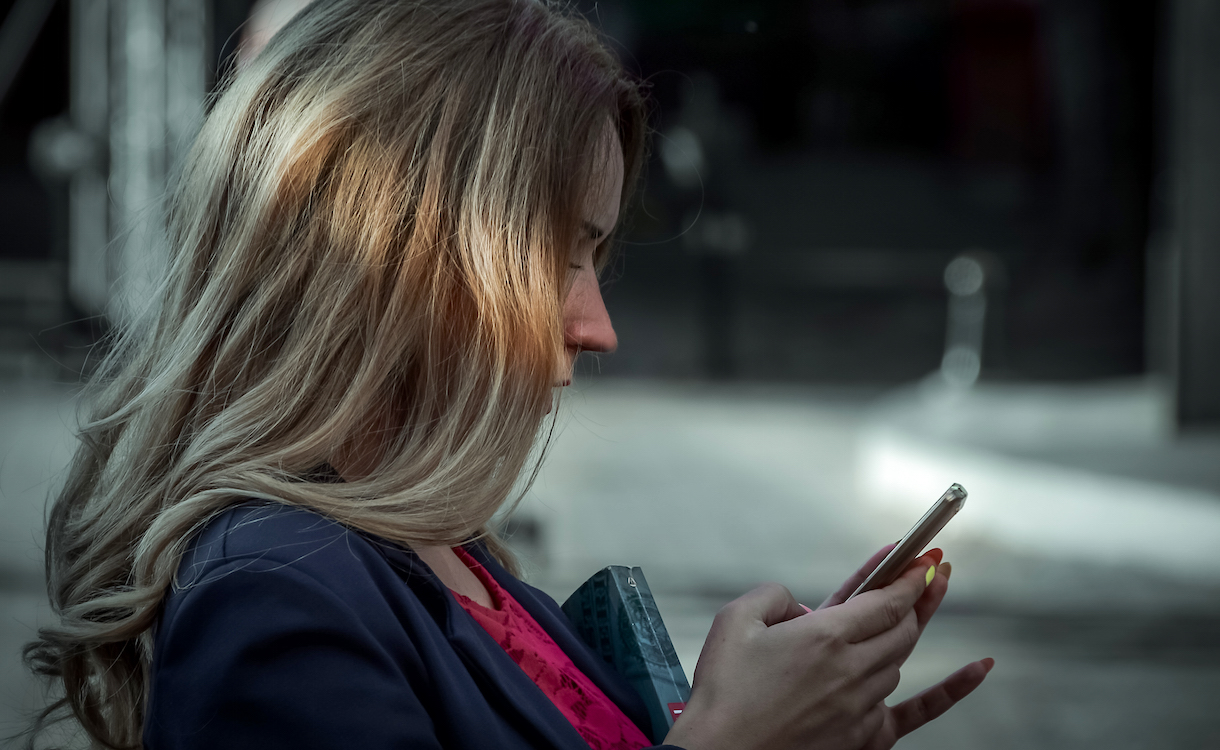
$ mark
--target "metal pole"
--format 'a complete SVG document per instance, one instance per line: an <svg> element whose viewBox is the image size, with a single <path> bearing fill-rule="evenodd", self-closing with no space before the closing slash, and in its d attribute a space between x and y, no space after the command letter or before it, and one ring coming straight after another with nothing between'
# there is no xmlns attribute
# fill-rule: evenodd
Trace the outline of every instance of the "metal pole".
<svg viewBox="0 0 1220 750"><path fill-rule="evenodd" d="M198 131L204 115L204 103L207 92L207 54L209 31L208 4L199 0L168 0L166 8L167 34L166 57L166 119L169 175L176 175L186 154Z"/></svg>
<svg viewBox="0 0 1220 750"><path fill-rule="evenodd" d="M129 320L145 308L163 267L164 237L161 204L166 185L166 99L166 41L165 0L126 0L112 5L114 40L112 47L117 57L113 84L114 108L110 138L111 160L111 195L114 202L110 233L116 238L115 287L108 312L119 321Z"/></svg>
<svg viewBox="0 0 1220 750"><path fill-rule="evenodd" d="M92 157L72 175L69 187L69 222L68 281L70 298L79 309L89 315L101 314L106 310L112 278L107 260L109 236L109 198L107 194L107 160L104 155L108 138L110 111L109 0L72 0L70 11L71 37L71 76L70 117L74 130L92 146Z"/></svg>
<svg viewBox="0 0 1220 750"><path fill-rule="evenodd" d="M1220 210L1220 102L1220 6L1210 0L1176 0L1170 29L1170 88L1171 92L1170 171L1172 178L1171 223L1167 281L1176 285L1171 297L1177 323L1169 329L1176 337L1174 371L1179 425L1185 428L1220 425L1220 314Z"/></svg>

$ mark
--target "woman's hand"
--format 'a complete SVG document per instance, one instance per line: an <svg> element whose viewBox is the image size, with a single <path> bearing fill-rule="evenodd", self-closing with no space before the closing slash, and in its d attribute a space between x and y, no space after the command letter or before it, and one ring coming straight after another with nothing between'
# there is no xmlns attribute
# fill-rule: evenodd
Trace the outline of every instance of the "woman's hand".
<svg viewBox="0 0 1220 750"><path fill-rule="evenodd" d="M937 547L925 553L922 557L931 559L936 568L936 574L916 603L914 607L920 637L946 595L951 568L950 564L942 563L943 551ZM894 548L896 544L888 544L881 548L850 577L844 582L840 589L830 596L819 605L819 610L841 604L847 600ZM899 667L906 661L905 655L899 662ZM920 564L918 559L911 566Z"/></svg>
<svg viewBox="0 0 1220 750"><path fill-rule="evenodd" d="M926 555L891 585L840 604L833 603L809 614L779 585L761 586L726 606L716 617L699 660L690 701L665 741L692 750L744 750L748 748L826 750L890 747L897 738L939 715L979 684L989 665L977 661L921 695L890 709L882 702L898 685L898 668L918 639L922 626L919 610L934 610L944 592L937 593L926 581L934 558Z"/></svg>
<svg viewBox="0 0 1220 750"><path fill-rule="evenodd" d="M863 746L862 750L890 750L898 739L940 716L980 685L994 665L994 659L987 658L969 664L955 672L940 683L893 707L881 705L884 718L880 730Z"/></svg>

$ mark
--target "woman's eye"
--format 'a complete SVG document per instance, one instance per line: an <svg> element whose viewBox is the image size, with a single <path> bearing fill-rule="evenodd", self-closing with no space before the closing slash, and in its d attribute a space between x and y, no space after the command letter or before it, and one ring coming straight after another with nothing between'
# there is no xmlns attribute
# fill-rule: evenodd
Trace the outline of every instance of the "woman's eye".
<svg viewBox="0 0 1220 750"><path fill-rule="evenodd" d="M582 264L573 263L569 263L569 268L575 270L579 270L583 268Z"/></svg>
<svg viewBox="0 0 1220 750"><path fill-rule="evenodd" d="M586 239L590 241L600 241L606 237L606 233L594 223L586 221L583 225L586 231Z"/></svg>

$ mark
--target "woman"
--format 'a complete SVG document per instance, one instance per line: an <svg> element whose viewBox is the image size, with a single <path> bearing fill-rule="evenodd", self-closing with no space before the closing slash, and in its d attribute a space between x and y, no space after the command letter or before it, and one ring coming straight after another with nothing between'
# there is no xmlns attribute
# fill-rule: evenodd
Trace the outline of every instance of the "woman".
<svg viewBox="0 0 1220 750"><path fill-rule="evenodd" d="M529 461L556 390L566 385L579 351L610 351L617 345L597 284L618 219L641 168L645 125L641 93L585 22L535 0L319 0L298 16L232 81L209 115L170 206L173 257L161 300L144 323L126 334L95 384L94 413L49 526L47 556L52 599L62 620L28 651L37 671L63 679L66 706L97 744L110 747L639 748L661 741L689 749L886 747L978 685L990 664L977 661L912 703L886 708L901 663L946 591L947 573L928 555L890 587L808 615L781 586L762 587L724 608L708 636L686 711L667 737L648 738L641 700L575 637L552 599L514 579L512 559L489 525Z"/></svg>

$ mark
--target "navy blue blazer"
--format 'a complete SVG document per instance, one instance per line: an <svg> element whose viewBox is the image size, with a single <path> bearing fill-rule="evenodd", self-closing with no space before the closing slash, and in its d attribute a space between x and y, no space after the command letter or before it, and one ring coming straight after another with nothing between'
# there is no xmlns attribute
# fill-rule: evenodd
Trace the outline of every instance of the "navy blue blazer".
<svg viewBox="0 0 1220 750"><path fill-rule="evenodd" d="M275 504L246 503L214 519L192 543L179 568L179 583L167 596L156 630L143 742L147 750L316 748L498 750L587 750L589 746L544 693L458 603L427 566L409 550L372 535L355 531L307 510ZM594 683L649 736L646 707L630 686L580 640L553 599L509 575L479 544L467 548L548 633Z"/></svg>

